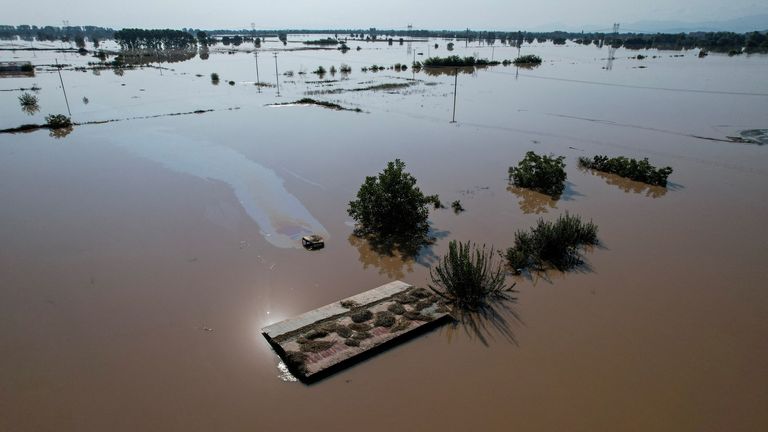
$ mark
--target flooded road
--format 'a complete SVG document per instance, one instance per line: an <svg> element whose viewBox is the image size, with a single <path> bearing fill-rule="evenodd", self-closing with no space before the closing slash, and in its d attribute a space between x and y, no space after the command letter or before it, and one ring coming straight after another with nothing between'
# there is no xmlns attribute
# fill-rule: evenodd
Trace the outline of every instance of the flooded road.
<svg viewBox="0 0 768 432"><path fill-rule="evenodd" d="M363 66L404 63L427 56L427 43L408 46L351 42L352 51L278 51L280 82L280 98L273 87L256 88L254 53L211 51L210 57L121 72L62 70L75 123L213 109L205 113L76 126L67 136L54 137L46 130L0 137L0 430L133 431L352 429L363 423L369 430L588 430L761 431L768 427L768 268L768 191L768 148L756 144L726 142L743 131L768 128L768 56L726 56L649 50L647 60L628 59L638 53L618 49L611 71L604 69L608 50L581 46L524 45L522 52L543 56L544 64L533 71L497 66L458 76L456 123L451 124L454 76L408 71L361 72ZM290 380L260 331L262 327L397 279L420 286L427 283L429 264L446 251L452 238L508 248L516 231L567 211L591 218L599 227L600 245L586 254L587 265L578 272L515 278L518 301L476 325L445 326L309 386ZM437 242L413 260L378 255L354 235L346 209L366 176L376 174L395 158L403 159L425 193L437 193L445 204L459 199L466 211L434 210L430 218ZM31 116L19 108L18 91L0 92L0 129L41 122L48 113L67 113L56 72L38 71L34 78L0 78L0 90L38 86L41 111ZM558 201L509 186L506 171L530 150L566 156L568 179L564 196ZM660 189L576 168L577 157L596 154L623 155L674 168L668 189ZM266 106L298 100L317 90L351 89L403 82L414 84L391 90L343 91L308 96L364 112L334 111L315 106ZM83 65L92 59L66 53L1 52L2 58ZM514 59L518 49L458 44L453 54ZM258 57L262 81L275 85L273 50L283 45L270 40ZM327 236L326 248L312 253L296 247L295 237L311 231ZM318 78L311 70L350 64L350 75ZM448 55L444 40L432 40L431 55ZM218 86L210 82L213 71L222 76Z"/></svg>

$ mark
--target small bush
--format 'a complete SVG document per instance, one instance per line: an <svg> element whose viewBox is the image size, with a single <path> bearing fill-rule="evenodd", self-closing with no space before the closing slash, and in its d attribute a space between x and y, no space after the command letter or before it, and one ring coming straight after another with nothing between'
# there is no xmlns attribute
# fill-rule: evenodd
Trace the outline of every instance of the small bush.
<svg viewBox="0 0 768 432"><path fill-rule="evenodd" d="M23 64L20 69L23 72L31 72L35 70L35 67L31 64Z"/></svg>
<svg viewBox="0 0 768 432"><path fill-rule="evenodd" d="M345 340L345 344L348 346L354 347L358 347L360 345L360 341L355 339L349 338Z"/></svg>
<svg viewBox="0 0 768 432"><path fill-rule="evenodd" d="M515 234L514 246L510 247L506 252L506 258L510 266L517 272L527 268L542 269L549 265L560 270L567 270L579 265L582 261L579 254L579 248L585 245L592 245L597 244L597 226L591 222L583 222L579 216L573 216L566 212L554 222L550 222L539 219L537 226L528 231L518 230Z"/></svg>
<svg viewBox="0 0 768 432"><path fill-rule="evenodd" d="M368 321L373 317L373 313L367 309L356 309L350 313L350 317L354 323L362 323Z"/></svg>
<svg viewBox="0 0 768 432"><path fill-rule="evenodd" d="M340 72L343 73L347 74L352 72L352 68L349 66L345 64L341 64L341 65L339 69Z"/></svg>
<svg viewBox="0 0 768 432"><path fill-rule="evenodd" d="M519 56L512 62L516 65L538 65L542 63L542 59L535 55L529 54L527 55Z"/></svg>
<svg viewBox="0 0 768 432"><path fill-rule="evenodd" d="M578 162L580 167L614 174L637 181L652 185L666 187L668 177L674 170L670 167L656 168L648 162L647 157L639 161L635 159L624 157L609 158L608 156L598 155L591 159L584 157L579 157Z"/></svg>
<svg viewBox="0 0 768 432"><path fill-rule="evenodd" d="M24 92L21 96L18 97L19 102L22 107L34 107L38 106L38 97L28 92Z"/></svg>
<svg viewBox="0 0 768 432"><path fill-rule="evenodd" d="M388 306L387 310L392 313L397 315L401 315L406 311L405 307L398 303L393 303Z"/></svg>
<svg viewBox="0 0 768 432"><path fill-rule="evenodd" d="M459 200L457 200L453 202L452 201L451 206L455 213L460 213L464 211L465 210L461 204Z"/></svg>
<svg viewBox="0 0 768 432"><path fill-rule="evenodd" d="M45 120L48 127L52 129L68 128L73 125L70 118L62 114L58 114L54 115L53 114L47 116Z"/></svg>
<svg viewBox="0 0 768 432"><path fill-rule="evenodd" d="M478 248L470 242L464 244L454 241L450 241L448 254L438 261L437 265L430 268L430 278L432 282L429 286L433 291L451 303L461 308L471 310L478 309L490 298L502 296L508 289L505 282L505 276L501 263L494 261L495 249Z"/></svg>
<svg viewBox="0 0 768 432"><path fill-rule="evenodd" d="M323 75L326 73L326 69L322 66L320 66L312 73L319 75Z"/></svg>
<svg viewBox="0 0 768 432"><path fill-rule="evenodd" d="M216 73L211 73L210 77L212 82L212 83L216 84L219 82L220 78L218 74Z"/></svg>
<svg viewBox="0 0 768 432"><path fill-rule="evenodd" d="M391 327L395 322L395 317L393 313L388 311L381 311L376 313L374 321L374 326L379 327Z"/></svg>
<svg viewBox="0 0 768 432"><path fill-rule="evenodd" d="M545 155L541 156L530 150L523 160L519 162L517 167L509 167L509 178L515 186L536 190L545 194L555 197L559 196L564 191L566 175L565 170L564 156L555 157Z"/></svg>
<svg viewBox="0 0 768 432"><path fill-rule="evenodd" d="M231 81L231 80L227 83L231 86L234 86L235 85L235 81Z"/></svg>

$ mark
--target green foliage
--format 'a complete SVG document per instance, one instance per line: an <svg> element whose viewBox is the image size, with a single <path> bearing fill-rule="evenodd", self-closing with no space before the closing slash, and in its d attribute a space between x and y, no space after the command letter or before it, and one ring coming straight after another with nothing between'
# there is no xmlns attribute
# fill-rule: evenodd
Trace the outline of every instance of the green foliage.
<svg viewBox="0 0 768 432"><path fill-rule="evenodd" d="M517 167L509 167L509 178L515 186L536 190L545 194L555 197L559 196L564 191L566 175L565 170L564 156L557 157L545 155L541 156L530 150L523 160L519 162Z"/></svg>
<svg viewBox="0 0 768 432"><path fill-rule="evenodd" d="M621 156L613 158L602 155L596 155L591 159L584 157L579 157L578 162L580 167L614 174L637 181L652 185L666 187L668 177L674 170L670 167L656 168L648 162L648 159L638 160Z"/></svg>
<svg viewBox="0 0 768 432"><path fill-rule="evenodd" d="M531 268L539 270L551 266L560 270L568 270L582 263L579 253L579 248L585 245L592 245L597 244L597 226L592 222L583 222L579 216L572 216L566 212L553 223L539 218L536 226L529 231L519 230L515 233L514 245L506 250L506 258L510 266L517 272Z"/></svg>
<svg viewBox="0 0 768 432"><path fill-rule="evenodd" d="M451 206L455 213L459 213L465 211L465 210L460 202L460 200L456 200L451 203Z"/></svg>
<svg viewBox="0 0 768 432"><path fill-rule="evenodd" d="M219 82L220 78L218 74L216 73L211 73L210 77L212 82L212 83L216 84Z"/></svg>
<svg viewBox="0 0 768 432"><path fill-rule="evenodd" d="M66 128L72 126L72 123L70 118L62 114L58 114L54 115L53 114L46 116L46 123L49 128L53 129Z"/></svg>
<svg viewBox="0 0 768 432"><path fill-rule="evenodd" d="M324 38L326 39L321 39L305 41L304 40L303 44L308 45L322 45L326 46L331 45L338 45L339 41L335 39L331 38Z"/></svg>
<svg viewBox="0 0 768 432"><path fill-rule="evenodd" d="M417 180L410 174L404 171L406 164L397 158L394 162L389 162L386 168L377 176L368 176L365 180L357 194L357 199L349 203L348 213L358 224L357 232L361 234L402 240L406 238L421 240L425 240L428 232L429 203L434 205L434 198L424 195L416 185Z"/></svg>
<svg viewBox="0 0 768 432"><path fill-rule="evenodd" d="M542 59L538 56L531 54L519 56L512 62L516 65L538 65L542 63Z"/></svg>
<svg viewBox="0 0 768 432"><path fill-rule="evenodd" d="M463 309L472 310L480 308L490 299L503 296L504 292L509 290L506 285L504 272L500 263L494 260L495 253L493 248L487 249L484 245L481 249L469 242L464 244L452 240L449 244L449 254L441 258L435 266L430 268L430 278L432 282L428 287L449 302Z"/></svg>
<svg viewBox="0 0 768 432"><path fill-rule="evenodd" d="M322 66L320 66L314 71L313 72L314 74L323 75L326 73L326 69Z"/></svg>
<svg viewBox="0 0 768 432"><path fill-rule="evenodd" d="M123 29L114 33L114 39L120 45L122 49L134 50L139 49L153 50L174 49L185 49L196 46L197 42L196 38L189 33L180 30L162 29L155 29L149 30L132 28Z"/></svg>
<svg viewBox="0 0 768 432"><path fill-rule="evenodd" d="M38 106L38 97L28 92L24 92L21 96L18 97L19 102L22 107L27 108L32 108Z"/></svg>
<svg viewBox="0 0 768 432"><path fill-rule="evenodd" d="M22 65L20 69L23 72L32 72L34 71L34 67L32 64L26 63Z"/></svg>
<svg viewBox="0 0 768 432"><path fill-rule="evenodd" d="M454 56L442 57L431 57L424 60L423 65L425 67L457 67L480 66L487 66L501 64L497 61L490 61L486 59L478 59L472 56L464 57Z"/></svg>

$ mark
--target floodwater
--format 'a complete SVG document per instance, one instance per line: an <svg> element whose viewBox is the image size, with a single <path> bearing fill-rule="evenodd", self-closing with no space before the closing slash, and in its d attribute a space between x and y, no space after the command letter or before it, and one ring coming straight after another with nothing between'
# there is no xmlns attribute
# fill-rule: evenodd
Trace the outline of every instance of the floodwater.
<svg viewBox="0 0 768 432"><path fill-rule="evenodd" d="M274 86L276 52L280 87L255 87L257 60L246 43L231 55L219 45L202 58L122 71L61 71L75 122L146 118L77 126L54 137L46 130L0 137L0 431L205 431L368 429L377 430L763 431L768 427L768 244L768 147L727 139L768 125L768 55L697 57L698 51L619 51L610 65L607 48L532 44L521 50L544 57L544 64L532 71L500 66L457 75L456 123L452 123L454 76L408 71L361 72L362 66L404 64L429 55L448 55L445 40L399 44L352 42L348 53L331 50L272 51L284 47L274 39L264 44L258 54L259 80ZM595 220L601 244L589 252L580 271L515 278L518 303L499 306L496 314L436 330L311 385L294 382L259 331L264 326L397 279L423 286L429 267L454 238L507 248L517 230L568 211ZM403 159L425 193L437 193L445 204L458 199L467 211L457 215L449 209L432 212L431 223L437 242L413 260L378 255L353 235L346 209L366 175L374 175L395 158ZM67 112L56 71L39 68L34 77L0 78L0 90L39 86L40 111L29 116L18 104L19 91L0 91L0 129L41 122L46 114ZM530 150L566 156L568 182L559 201L509 186L506 171ZM624 155L675 168L667 190L577 169L576 158L593 154ZM86 65L92 58L61 52L0 51L0 60L29 60L36 64ZM453 54L514 59L517 48L457 44ZM306 93L363 113L308 106L267 106L301 99ZM327 236L326 249L310 252L299 248L295 238L310 230ZM322 83L312 70L344 63L353 68L348 76L326 74ZM412 84L391 90L341 91L393 83ZM215 86L208 76L215 71L222 79ZM164 115L212 109L202 114Z"/></svg>

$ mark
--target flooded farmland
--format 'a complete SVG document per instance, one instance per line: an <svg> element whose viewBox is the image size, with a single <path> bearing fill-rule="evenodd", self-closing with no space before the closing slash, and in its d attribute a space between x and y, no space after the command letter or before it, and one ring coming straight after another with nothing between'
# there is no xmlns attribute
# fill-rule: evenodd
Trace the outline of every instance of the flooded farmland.
<svg viewBox="0 0 768 432"><path fill-rule="evenodd" d="M255 57L252 44L211 48L210 53L116 69L89 69L93 56L61 51L0 51L2 61L29 61L37 66L34 76L0 77L0 129L43 123L47 114L67 114L62 81L75 126L65 134L46 129L0 137L0 430L115 431L291 430L350 429L362 423L369 430L593 430L756 431L768 428L768 229L768 147L760 143L768 126L768 55L698 55L698 51L617 50L613 61L606 46L523 44L522 54L538 54L545 62L532 70L500 65L453 73L414 72L410 62L439 54L514 60L518 48L458 43L451 53L442 38L401 44L348 42L350 50L308 49L299 42L317 35L291 36L285 46L275 38L264 42ZM600 244L586 253L586 263L575 272L515 277L518 301L470 324L446 325L308 386L294 380L261 334L261 328L398 279L425 287L431 265L447 251L449 240L471 241L504 249L512 245L515 232L568 211L598 224ZM435 243L413 259L382 255L354 235L347 208L366 176L374 175L399 157L426 194L439 194L444 203L460 200L466 211L434 210L429 216ZM560 200L509 185L507 171L529 151L565 156L567 183ZM675 168L665 189L577 168L578 156L628 156ZM38 88L39 112L21 109L20 89ZM302 249L298 238L310 233L322 234L326 248L312 252ZM291 103L305 98L336 104L346 110ZM352 72L317 75L314 70L345 64ZM410 65L406 71L371 70L371 66Z"/></svg>

